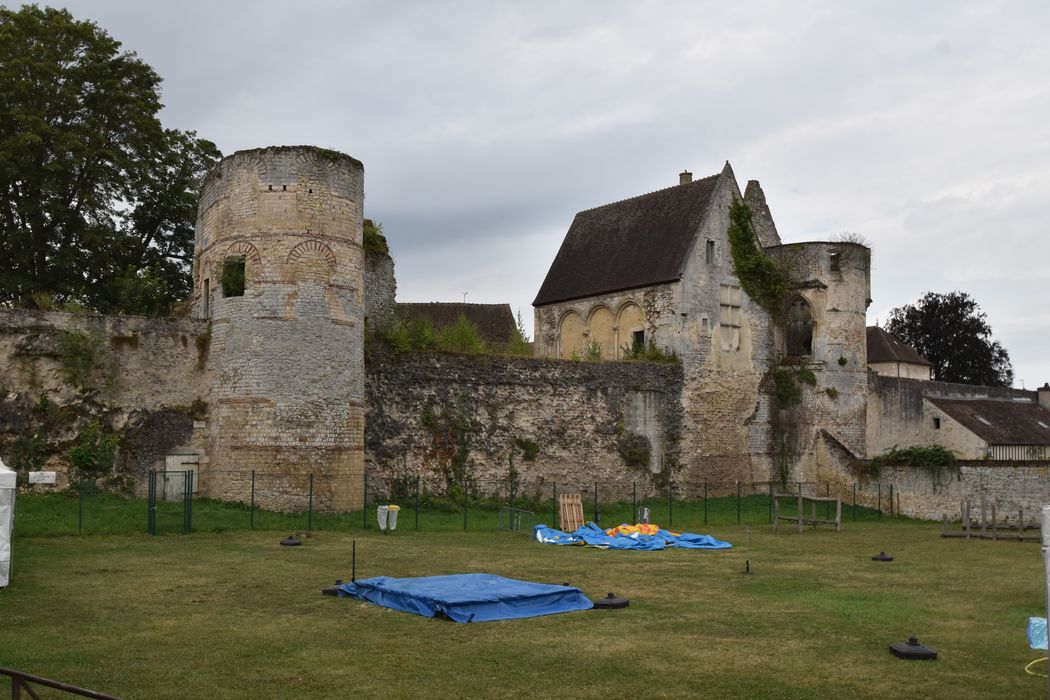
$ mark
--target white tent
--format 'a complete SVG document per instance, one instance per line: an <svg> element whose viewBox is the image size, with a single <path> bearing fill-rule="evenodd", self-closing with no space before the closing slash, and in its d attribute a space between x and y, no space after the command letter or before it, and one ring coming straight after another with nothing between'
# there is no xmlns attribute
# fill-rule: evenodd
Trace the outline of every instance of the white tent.
<svg viewBox="0 0 1050 700"><path fill-rule="evenodd" d="M16 473L8 468L0 458L0 587L6 587L9 582L11 562L11 537L13 521L16 486Z"/></svg>

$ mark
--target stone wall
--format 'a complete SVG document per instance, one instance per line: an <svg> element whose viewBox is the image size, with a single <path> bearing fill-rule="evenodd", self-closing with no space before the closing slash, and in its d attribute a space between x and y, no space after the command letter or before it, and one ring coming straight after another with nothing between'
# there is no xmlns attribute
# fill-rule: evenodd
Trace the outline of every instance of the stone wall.
<svg viewBox="0 0 1050 700"><path fill-rule="evenodd" d="M1015 523L1019 507L1027 514L1026 520L1035 520L1043 504L1050 503L1050 462L988 462L977 460L960 461L957 469L943 469L938 472L912 467L883 467L877 478L860 479L851 456L825 434L820 441L819 467L816 474L817 481L830 483L831 494L839 496L846 503L852 503L854 483L857 487L856 496L858 505L874 508L882 507L884 513L891 510L890 500L892 495L893 513L922 519L939 520L946 514L952 521L960 518L960 503L965 500L978 508L983 498L987 506L995 505L1000 523L1006 518Z"/></svg>
<svg viewBox="0 0 1050 700"><path fill-rule="evenodd" d="M396 491L399 485L414 484L419 473L427 490L442 493L464 475L481 493L507 493L511 452L521 485L519 493L549 492L554 481L566 488L589 488L596 480L607 493L619 492L629 498L633 481L637 481L640 495L660 488L675 471L682 428L680 396L682 381L681 367L675 364L564 361L496 356L468 356L434 353L407 353L395 358L374 347L367 357L366 457L371 491L379 496ZM524 446L531 443L537 450L533 460L526 459Z"/></svg>
<svg viewBox="0 0 1050 700"><path fill-rule="evenodd" d="M206 415L208 374L206 366L210 337L207 322L184 319L155 319L127 316L105 316L18 310L0 310L0 455L8 465L24 471L44 469L59 472L59 487L66 483L69 451L84 428L94 420L119 436L116 482L120 485L144 486L144 475L151 469L162 469L166 453L202 451L193 419Z"/></svg>
<svg viewBox="0 0 1050 700"><path fill-rule="evenodd" d="M366 327L371 328L380 328L393 322L395 311L396 284L394 260L389 254L366 252L363 274L365 317Z"/></svg>

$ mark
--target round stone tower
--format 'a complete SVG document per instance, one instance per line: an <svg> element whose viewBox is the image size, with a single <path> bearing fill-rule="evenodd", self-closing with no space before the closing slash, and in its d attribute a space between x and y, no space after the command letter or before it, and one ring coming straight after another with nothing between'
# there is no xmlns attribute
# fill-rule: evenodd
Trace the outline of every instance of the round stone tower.
<svg viewBox="0 0 1050 700"><path fill-rule="evenodd" d="M211 380L205 463L200 466L199 489L209 497L244 501L250 497L249 475L255 469L259 485L255 498L264 508L303 509L312 473L315 507L342 510L361 508L363 471L364 387L362 269L363 165L345 154L313 147L293 146L240 151L223 159L207 176L200 197L195 240L193 310L195 317L210 320L211 338L206 351Z"/></svg>

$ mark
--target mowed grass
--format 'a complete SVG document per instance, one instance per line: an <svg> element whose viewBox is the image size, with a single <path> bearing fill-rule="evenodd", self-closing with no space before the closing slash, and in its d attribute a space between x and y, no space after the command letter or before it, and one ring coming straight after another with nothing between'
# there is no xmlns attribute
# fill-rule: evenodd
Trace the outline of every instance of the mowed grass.
<svg viewBox="0 0 1050 700"><path fill-rule="evenodd" d="M299 548L280 547L280 532L231 532L178 535L16 536L12 587L0 592L0 664L129 698L413 697L876 698L1037 698L1046 694L1046 680L1024 674L1024 665L1041 655L1028 649L1023 633L1028 616L1044 611L1044 579L1040 550L1035 543L944 540L937 525L885 520L847 523L844 530L773 531L768 525L750 525L750 551L745 551L745 527L732 524L707 528L707 533L738 545L730 551L619 552L538 544L521 534L490 532L317 532ZM533 581L570 582L596 598L611 590L632 600L627 610L574 613L522 620L461 625L320 595L321 587L350 576L351 540L357 539L358 577L487 572ZM890 656L886 646L914 633L941 653L936 662L906 662ZM886 565L869 560L882 549L897 557ZM749 556L754 575L742 575Z"/></svg>

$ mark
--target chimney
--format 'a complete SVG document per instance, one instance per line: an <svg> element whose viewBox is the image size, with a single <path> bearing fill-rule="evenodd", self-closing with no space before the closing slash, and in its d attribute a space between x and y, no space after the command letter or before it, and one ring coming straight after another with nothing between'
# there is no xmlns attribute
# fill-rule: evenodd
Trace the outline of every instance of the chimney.
<svg viewBox="0 0 1050 700"><path fill-rule="evenodd" d="M692 182L692 173L688 171L683 171L679 176L679 185L687 184Z"/></svg>
<svg viewBox="0 0 1050 700"><path fill-rule="evenodd" d="M1050 382L1045 382L1044 385L1037 389L1038 403L1049 410L1050 410Z"/></svg>

